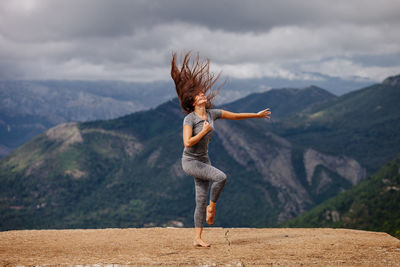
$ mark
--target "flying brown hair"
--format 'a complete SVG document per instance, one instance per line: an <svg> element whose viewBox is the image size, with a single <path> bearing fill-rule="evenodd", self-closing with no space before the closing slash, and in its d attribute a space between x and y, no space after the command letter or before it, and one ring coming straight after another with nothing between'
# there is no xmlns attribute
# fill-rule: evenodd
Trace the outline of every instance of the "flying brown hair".
<svg viewBox="0 0 400 267"><path fill-rule="evenodd" d="M217 92L211 90L207 96L207 93L214 85L220 76L221 72L215 77L213 73L210 73L209 68L210 59L200 62L198 52L195 59L191 61L191 52L189 51L184 56L182 66L178 69L177 62L177 54L175 51L172 55L171 68L171 76L175 83L176 90L181 107L184 113L188 114L194 110L194 105L195 98L198 93L203 92L207 99L206 110L213 107L212 99L217 96L222 85L217 88Z"/></svg>

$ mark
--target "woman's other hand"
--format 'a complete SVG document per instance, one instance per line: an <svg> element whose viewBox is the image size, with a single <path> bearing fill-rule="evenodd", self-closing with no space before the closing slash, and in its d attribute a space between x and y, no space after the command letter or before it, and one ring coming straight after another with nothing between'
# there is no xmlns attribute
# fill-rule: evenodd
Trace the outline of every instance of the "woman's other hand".
<svg viewBox="0 0 400 267"><path fill-rule="evenodd" d="M268 110L271 110L268 108L266 109L261 111L256 114L260 117L258 118L271 118L268 116L272 113Z"/></svg>
<svg viewBox="0 0 400 267"><path fill-rule="evenodd" d="M211 126L208 121L204 121L203 127L202 130L206 132L206 133L210 131L211 130Z"/></svg>

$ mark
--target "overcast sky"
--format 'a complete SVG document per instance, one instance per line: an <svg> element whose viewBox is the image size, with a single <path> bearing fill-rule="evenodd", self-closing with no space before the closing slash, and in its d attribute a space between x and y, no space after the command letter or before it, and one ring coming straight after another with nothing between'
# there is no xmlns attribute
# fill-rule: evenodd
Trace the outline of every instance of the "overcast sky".
<svg viewBox="0 0 400 267"><path fill-rule="evenodd" d="M266 77L288 79L317 80L326 75L347 80L361 80L380 81L390 75L400 74L400 0L394 0L328 0L279 0L273 1L237 0L135 0L0 0L0 79L69 79L147 81L170 80L170 61L172 51L184 52L190 50L210 59L213 72L221 70L226 77L245 78L261 78Z"/></svg>

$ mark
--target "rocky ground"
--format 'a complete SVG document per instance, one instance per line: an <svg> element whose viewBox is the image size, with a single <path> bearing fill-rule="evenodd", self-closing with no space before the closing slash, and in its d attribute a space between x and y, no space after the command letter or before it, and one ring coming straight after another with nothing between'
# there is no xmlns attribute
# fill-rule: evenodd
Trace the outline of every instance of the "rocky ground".
<svg viewBox="0 0 400 267"><path fill-rule="evenodd" d="M0 232L0 265L4 266L59 265L72 265L119 266L123 265L144 266L154 265L185 266L400 266L400 240L385 233L342 229L296 229L280 228L276 229L268 228L205 228L203 232L204 240L211 243L211 248L196 248L192 246L193 228L135 228L117 229L110 229L47 230L29 230L7 231Z"/></svg>

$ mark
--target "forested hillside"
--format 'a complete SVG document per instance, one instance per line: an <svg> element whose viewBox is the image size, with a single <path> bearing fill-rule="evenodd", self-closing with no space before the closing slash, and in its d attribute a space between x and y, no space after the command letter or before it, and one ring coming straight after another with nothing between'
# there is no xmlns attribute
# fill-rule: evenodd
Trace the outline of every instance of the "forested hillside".
<svg viewBox="0 0 400 267"><path fill-rule="evenodd" d="M298 217L283 224L283 226L294 227L324 227L347 228L378 231L386 232L400 239L400 157L385 165L376 173L361 183L314 208L310 211Z"/></svg>
<svg viewBox="0 0 400 267"><path fill-rule="evenodd" d="M299 89L277 89L253 95L219 107L235 112L256 112L267 107L271 108L272 114L271 119L251 119L240 121L217 120L215 134L209 148L211 163L228 175L228 181L218 205L215 226L234 227L263 227L272 226L301 214L363 180L371 171L380 167L386 159L398 156L399 138L394 132L400 121L398 85L383 83L339 97L333 95L320 88L310 87ZM176 98L150 110L137 112L115 119L61 124L39 135L0 161L0 215L0 229L139 227L172 225L189 227L193 225L193 213L195 204L193 178L185 175L181 166L183 114ZM363 112L365 106L374 107L369 120Z"/></svg>

